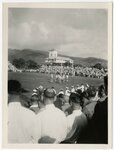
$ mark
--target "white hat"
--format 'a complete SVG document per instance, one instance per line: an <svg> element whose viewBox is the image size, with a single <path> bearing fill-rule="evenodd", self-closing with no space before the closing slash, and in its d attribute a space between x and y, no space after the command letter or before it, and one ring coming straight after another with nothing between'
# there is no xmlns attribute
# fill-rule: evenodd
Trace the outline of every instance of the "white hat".
<svg viewBox="0 0 114 150"><path fill-rule="evenodd" d="M43 86L41 85L40 84L39 89L43 89Z"/></svg>
<svg viewBox="0 0 114 150"><path fill-rule="evenodd" d="M37 93L32 93L32 96L37 95Z"/></svg>
<svg viewBox="0 0 114 150"><path fill-rule="evenodd" d="M33 92L36 93L38 91L35 89L33 89Z"/></svg>
<svg viewBox="0 0 114 150"><path fill-rule="evenodd" d="M58 94L63 94L64 96L64 92L62 91L61 91L57 94L60 95Z"/></svg>

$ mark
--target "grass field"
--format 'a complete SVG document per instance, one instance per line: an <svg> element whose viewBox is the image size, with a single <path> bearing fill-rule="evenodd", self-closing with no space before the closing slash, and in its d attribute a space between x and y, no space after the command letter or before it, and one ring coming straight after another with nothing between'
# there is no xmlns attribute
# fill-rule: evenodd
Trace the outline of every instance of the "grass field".
<svg viewBox="0 0 114 150"><path fill-rule="evenodd" d="M32 73L19 73L9 72L8 75L8 79L14 79L18 80L22 84L23 88L27 89L31 92L28 93L28 96L30 96L32 92L32 91L34 88L40 86L38 85L43 85L45 87L50 87L54 86L57 92L61 89L65 89L66 86L70 86L69 87L73 85L82 84L82 83L84 84L88 83L90 85L98 86L104 82L102 81L104 80L95 78L81 77L69 77L69 82L67 83L61 83L63 84L55 83L56 82L52 83L48 82L50 81L50 76L48 74Z"/></svg>

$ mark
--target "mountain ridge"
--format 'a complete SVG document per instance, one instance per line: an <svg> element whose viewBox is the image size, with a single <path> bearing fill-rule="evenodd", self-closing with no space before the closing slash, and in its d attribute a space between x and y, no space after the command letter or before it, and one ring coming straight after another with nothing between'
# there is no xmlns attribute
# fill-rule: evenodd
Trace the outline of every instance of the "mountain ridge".
<svg viewBox="0 0 114 150"><path fill-rule="evenodd" d="M39 64L45 63L44 62L45 60L48 56L48 51L37 50L29 49L25 49L21 50L17 49L13 49L9 48L8 51L8 59L12 64L13 60L13 59L24 58L22 59L28 60L30 59L38 63ZM99 58L91 57L84 58L80 57L75 57L59 54L58 54L59 56L64 57L68 57L72 59L73 59L75 64L80 64L86 66L92 66L96 64L97 63L101 63L106 69L107 65L107 60Z"/></svg>

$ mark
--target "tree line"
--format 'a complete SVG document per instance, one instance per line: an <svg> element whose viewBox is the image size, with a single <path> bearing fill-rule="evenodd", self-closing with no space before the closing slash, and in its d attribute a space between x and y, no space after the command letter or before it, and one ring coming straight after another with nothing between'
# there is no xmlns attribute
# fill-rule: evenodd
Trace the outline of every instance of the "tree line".
<svg viewBox="0 0 114 150"><path fill-rule="evenodd" d="M32 60L28 60L26 61L22 58L18 58L20 59L14 59L12 64L17 68L20 69L39 69L40 67L40 65L36 63L36 62ZM99 70L104 69L104 68L101 63L97 63L94 65L90 67L94 68L99 69ZM79 66L77 67L83 67L83 65L81 64L73 64L74 68L75 67ZM68 66L70 67L73 65L68 62L67 61L64 65L64 66Z"/></svg>
<svg viewBox="0 0 114 150"><path fill-rule="evenodd" d="M18 58L20 59L14 59L12 63L16 68L21 69L39 69L40 65L38 65L35 61L31 60L27 60L26 62L23 58Z"/></svg>

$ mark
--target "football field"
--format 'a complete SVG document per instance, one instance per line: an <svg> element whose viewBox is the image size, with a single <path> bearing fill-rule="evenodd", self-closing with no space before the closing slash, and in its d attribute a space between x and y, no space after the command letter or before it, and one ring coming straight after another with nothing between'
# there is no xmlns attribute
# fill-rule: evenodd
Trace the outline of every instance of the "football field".
<svg viewBox="0 0 114 150"><path fill-rule="evenodd" d="M31 95L33 89L41 85L42 85L46 88L47 87L55 87L55 88L57 92L61 89L62 89L66 90L65 89L66 86L71 87L72 85L76 86L77 84L81 85L79 84L86 84L86 83L90 85L98 86L102 84L103 84L103 79L92 78L86 77L81 77L77 76L73 77L69 77L69 79L68 83L54 83L56 82L50 83L50 76L49 74L33 73L21 73L15 72L17 73L11 72L8 73L8 77L9 81L11 79L15 79L19 81L22 85L22 87L29 90L28 96Z"/></svg>

